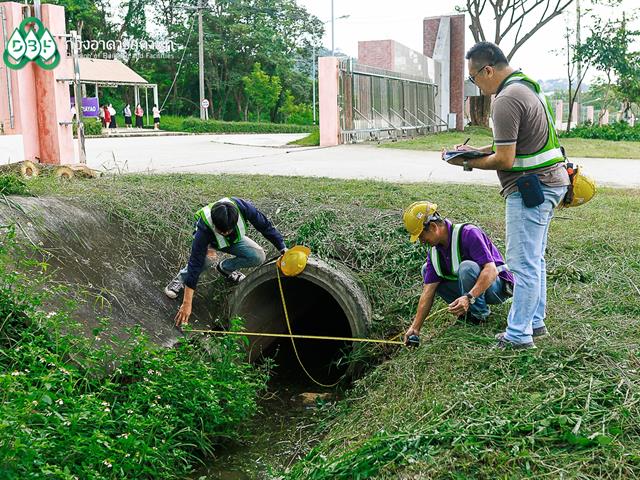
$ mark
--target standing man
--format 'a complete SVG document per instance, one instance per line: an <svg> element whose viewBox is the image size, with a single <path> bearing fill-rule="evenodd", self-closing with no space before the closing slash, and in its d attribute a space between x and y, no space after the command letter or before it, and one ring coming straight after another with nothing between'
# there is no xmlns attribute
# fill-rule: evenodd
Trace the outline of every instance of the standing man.
<svg viewBox="0 0 640 480"><path fill-rule="evenodd" d="M216 264L217 271L230 282L237 284L246 277L238 269L259 266L265 261L266 256L263 248L246 235L247 221L251 224L283 254L286 249L282 236L265 215L250 202L236 197L225 197L198 210L195 215L196 222L190 257L188 263L165 288L165 294L170 298L175 299L181 290L185 288L183 302L176 316L176 326L186 325L191 314L193 295L202 270L213 267L217 251L221 251L234 256Z"/></svg>
<svg viewBox="0 0 640 480"><path fill-rule="evenodd" d="M436 204L424 201L412 203L404 212L403 221L413 243L417 240L430 246L427 261L422 267L423 289L414 321L405 334L405 343L411 335L419 335L421 328L431 309L436 293L449 305L449 312L474 324L479 324L485 321L491 312L487 304L500 304L510 298L513 290L514 279L498 250L483 230L472 224L453 224L438 214Z"/></svg>
<svg viewBox="0 0 640 480"><path fill-rule="evenodd" d="M496 171L502 188L501 194L506 200L506 260L516 279L512 305L508 317L506 331L496 335L496 348L531 348L535 337L546 336L546 265L544 256L550 222L555 208L563 199L570 183L554 124L554 115L545 96L537 82L509 66L507 59L499 47L489 42L479 42L467 52L469 80L478 86L485 95L495 95L492 108L494 144L475 149L484 152L487 156L466 160L454 159L450 163L464 167L465 171L477 168ZM475 148L458 144L457 149L470 150Z"/></svg>

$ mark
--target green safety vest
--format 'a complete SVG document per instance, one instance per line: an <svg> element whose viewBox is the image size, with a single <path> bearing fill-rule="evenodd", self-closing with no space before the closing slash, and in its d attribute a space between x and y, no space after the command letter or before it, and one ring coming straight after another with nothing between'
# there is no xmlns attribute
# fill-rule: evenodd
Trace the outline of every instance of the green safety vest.
<svg viewBox="0 0 640 480"><path fill-rule="evenodd" d="M453 272L449 275L444 274L442 266L442 261L436 247L434 245L430 250L430 259L437 275L442 278L453 281L457 281L459 268L462 261L461 244L461 237L462 229L466 224L456 224L452 226L451 243L451 270Z"/></svg>
<svg viewBox="0 0 640 480"><path fill-rule="evenodd" d="M552 109L549 102L538 83L520 72L516 72L506 79L503 88L512 83L519 82L524 84L532 89L542 103L547 116L548 128L548 136L546 144L539 150L533 154L523 155L516 155L513 167L506 171L525 171L553 165L557 163L564 162L565 158L560 146L555 126Z"/></svg>
<svg viewBox="0 0 640 480"><path fill-rule="evenodd" d="M197 211L194 216L195 220L202 220L213 233L215 243L214 247L218 250L239 242L246 234L246 220L244 216L235 201L231 200L227 196L215 202L207 205ZM238 218L233 234L228 237L226 237L220 234L215 230L211 216L211 211L221 203L227 203L232 205L238 210Z"/></svg>

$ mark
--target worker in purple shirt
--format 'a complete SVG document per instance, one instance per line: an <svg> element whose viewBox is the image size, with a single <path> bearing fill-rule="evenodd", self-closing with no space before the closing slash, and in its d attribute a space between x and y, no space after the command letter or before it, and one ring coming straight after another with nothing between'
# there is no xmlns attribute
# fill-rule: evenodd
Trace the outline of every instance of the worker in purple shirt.
<svg viewBox="0 0 640 480"><path fill-rule="evenodd" d="M265 260L266 256L263 248L246 235L248 224L252 225L283 254L287 251L282 235L272 224L269 219L250 202L236 197L225 197L198 210L195 215L195 227L190 256L188 263L165 288L165 294L170 298L175 299L184 287L185 291L182 304L176 316L176 326L186 325L191 313L193 296L199 277L203 270L216 266L218 273L231 283L236 284L242 281L246 276L238 269L260 266ZM221 251L233 256L215 264L216 251Z"/></svg>
<svg viewBox="0 0 640 480"><path fill-rule="evenodd" d="M478 324L486 320L490 313L489 304L501 304L512 296L514 279L501 254L483 230L472 224L452 224L448 219L441 217L437 211L437 205L424 201L411 204L403 213L403 221L413 243L419 239L421 243L429 245L427 262L422 266L422 275L424 284L417 311L412 324L404 335L405 342L413 335L419 336L422 326L430 311L436 294L440 295L449 305L449 312L473 324Z"/></svg>

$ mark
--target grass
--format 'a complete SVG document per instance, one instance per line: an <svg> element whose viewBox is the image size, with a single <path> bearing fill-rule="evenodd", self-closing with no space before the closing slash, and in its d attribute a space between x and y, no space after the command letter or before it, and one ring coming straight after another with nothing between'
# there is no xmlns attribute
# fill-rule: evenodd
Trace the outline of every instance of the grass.
<svg viewBox="0 0 640 480"><path fill-rule="evenodd" d="M640 478L640 251L639 190L602 189L588 205L558 212L550 228L548 252L548 325L553 337L538 341L538 350L518 353L502 353L489 350L493 334L504 329L508 306L497 306L487 326L454 325L445 313L427 321L424 334L433 338L415 350L371 346L365 354L368 370L314 426L323 440L313 447L302 442L298 450L309 454L284 474L290 479L503 478ZM152 236L163 241L168 249L180 244L187 250L191 215L198 205L227 194L251 199L268 214L284 234L288 245L303 243L310 246L314 254L348 266L363 284L373 303L373 336L391 336L406 328L413 318L420 290L420 268L426 254L423 247L409 243L401 223L401 208L418 199L431 199L450 218L480 225L504 252L504 203L495 187L424 184L395 184L365 181L225 175L134 175L60 184L49 179L37 179L29 184L33 193L79 198L88 206L106 210L142 239Z"/></svg>
<svg viewBox="0 0 640 480"><path fill-rule="evenodd" d="M464 132L451 131L419 137L414 139L382 144L380 148L392 148L416 150L439 151L443 148L449 148L462 143L470 137L469 145L478 147L491 144L493 140L490 129L479 127L467 127ZM640 142L626 141L617 141L575 138L561 138L561 143L565 148L569 157L640 159Z"/></svg>
<svg viewBox="0 0 640 480"><path fill-rule="evenodd" d="M309 146L319 146L320 142L320 136L319 129L317 128L308 135L300 139L289 142L288 145Z"/></svg>

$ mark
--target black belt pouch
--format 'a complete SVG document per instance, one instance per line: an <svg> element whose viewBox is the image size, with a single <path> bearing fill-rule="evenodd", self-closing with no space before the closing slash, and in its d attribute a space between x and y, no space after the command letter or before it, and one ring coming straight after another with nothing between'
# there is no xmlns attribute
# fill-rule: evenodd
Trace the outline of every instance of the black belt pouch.
<svg viewBox="0 0 640 480"><path fill-rule="evenodd" d="M533 174L520 177L516 182L518 190L521 194L524 204L528 208L533 208L543 203L545 199L541 183L538 176Z"/></svg>

